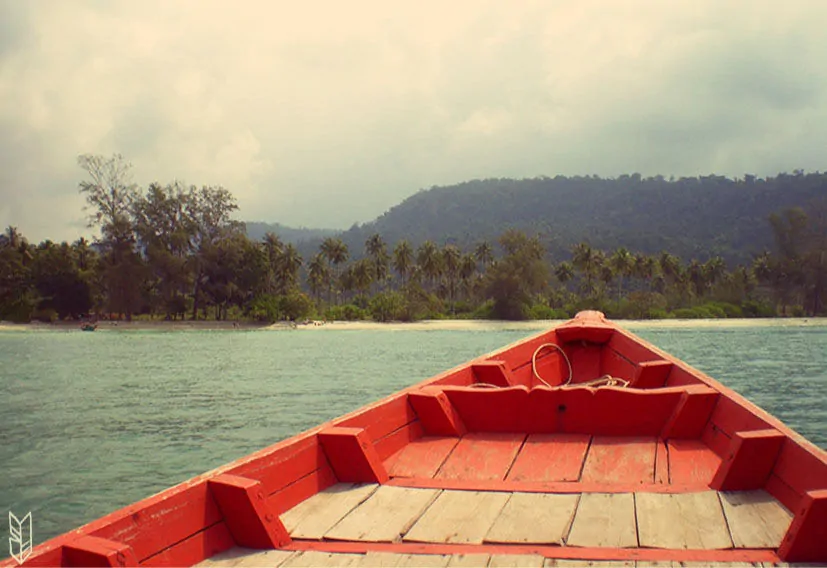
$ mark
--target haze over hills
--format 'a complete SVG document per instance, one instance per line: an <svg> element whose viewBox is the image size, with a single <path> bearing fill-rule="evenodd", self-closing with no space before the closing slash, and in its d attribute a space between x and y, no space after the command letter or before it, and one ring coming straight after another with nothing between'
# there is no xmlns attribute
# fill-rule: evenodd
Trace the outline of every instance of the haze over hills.
<svg viewBox="0 0 827 568"><path fill-rule="evenodd" d="M338 233L339 237L349 246L351 256L362 257L365 239L378 232L391 247L399 240L408 239L415 247L429 239L440 245L450 242L468 250L483 239L493 243L505 231L512 228L539 235L553 259L569 258L572 245L584 241L597 248L612 250L622 246L630 250L652 254L666 250L687 260L694 258L701 260L720 254L728 263L749 263L756 254L772 247L772 234L767 220L770 214L792 207L806 206L815 200L827 197L827 174L797 172L792 175L784 174L764 179L747 176L743 179L731 179L715 175L668 180L661 177L643 178L637 174L610 179L591 177L474 180L451 186L421 190L373 221ZM291 230L284 227L283 239L295 242L306 259L316 252L322 239L335 231ZM260 232L259 224L248 224L248 232L255 239L250 227Z"/></svg>

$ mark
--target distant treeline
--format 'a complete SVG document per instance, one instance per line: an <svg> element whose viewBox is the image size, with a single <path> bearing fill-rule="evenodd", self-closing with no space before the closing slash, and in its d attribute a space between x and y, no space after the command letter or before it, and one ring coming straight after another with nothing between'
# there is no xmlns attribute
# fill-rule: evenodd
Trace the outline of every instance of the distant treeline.
<svg viewBox="0 0 827 568"><path fill-rule="evenodd" d="M238 207L231 193L224 188L153 184L142 190L128 183L130 168L122 157L86 156L78 158L87 178L79 186L89 205L90 225L99 228L101 237L92 243L82 238L71 244L46 241L34 246L12 226L0 238L0 319L20 322L74 318L245 319L264 321L315 319L363 319L411 321L428 318L566 319L581 309L599 309L616 318L754 317L825 314L827 278L827 205L823 202L773 213L763 224L775 247L729 269L721 256L685 261L668 250L650 255L620 247L601 249L581 241L563 258L552 258L539 236L513 229L504 230L495 240L482 240L467 247L425 240L415 246L403 238L390 247L382 233L369 234L360 250L352 250L340 237L327 237L304 259L296 247L270 232L260 240L250 240L242 224L231 219Z"/></svg>

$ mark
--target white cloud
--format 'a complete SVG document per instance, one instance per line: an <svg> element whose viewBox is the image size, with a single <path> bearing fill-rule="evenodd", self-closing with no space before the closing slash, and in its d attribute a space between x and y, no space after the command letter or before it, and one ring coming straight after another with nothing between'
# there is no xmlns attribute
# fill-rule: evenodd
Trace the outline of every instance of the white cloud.
<svg viewBox="0 0 827 568"><path fill-rule="evenodd" d="M238 197L243 218L313 226L344 226L369 220L422 187L480 177L639 172L670 175L772 173L781 170L825 168L821 148L827 147L827 72L821 63L827 40L821 32L827 5L819 1L656 1L378 2L242 2L231 5L222 1L0 2L0 223L15 224L32 240L76 238L83 215L76 188L82 172L74 164L79 153L123 153L135 164L135 180L225 185Z"/></svg>

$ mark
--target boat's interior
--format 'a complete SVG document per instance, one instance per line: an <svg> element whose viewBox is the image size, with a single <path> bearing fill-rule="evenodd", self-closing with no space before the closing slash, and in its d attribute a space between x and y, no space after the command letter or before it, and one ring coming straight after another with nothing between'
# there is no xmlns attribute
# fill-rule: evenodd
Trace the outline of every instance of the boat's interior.
<svg viewBox="0 0 827 568"><path fill-rule="evenodd" d="M142 565L183 565L540 566L591 565L683 566L712 564L773 565L783 561L827 561L827 461L825 453L758 408L706 376L606 321L600 313L588 312L558 328L483 357L102 519L82 529L91 539L55 544L64 565L120 555Z"/></svg>

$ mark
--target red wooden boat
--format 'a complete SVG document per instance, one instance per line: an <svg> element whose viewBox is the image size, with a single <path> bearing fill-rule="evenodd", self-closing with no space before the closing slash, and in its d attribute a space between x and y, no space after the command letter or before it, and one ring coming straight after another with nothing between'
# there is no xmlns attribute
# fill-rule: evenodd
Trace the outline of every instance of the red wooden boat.
<svg viewBox="0 0 827 568"><path fill-rule="evenodd" d="M474 360L361 409L162 492L36 547L24 565L80 565L423 566L564 566L579 561L631 566L742 563L757 565L801 561L827 564L827 454L728 388L611 323L599 312L584 312L563 325Z"/></svg>

